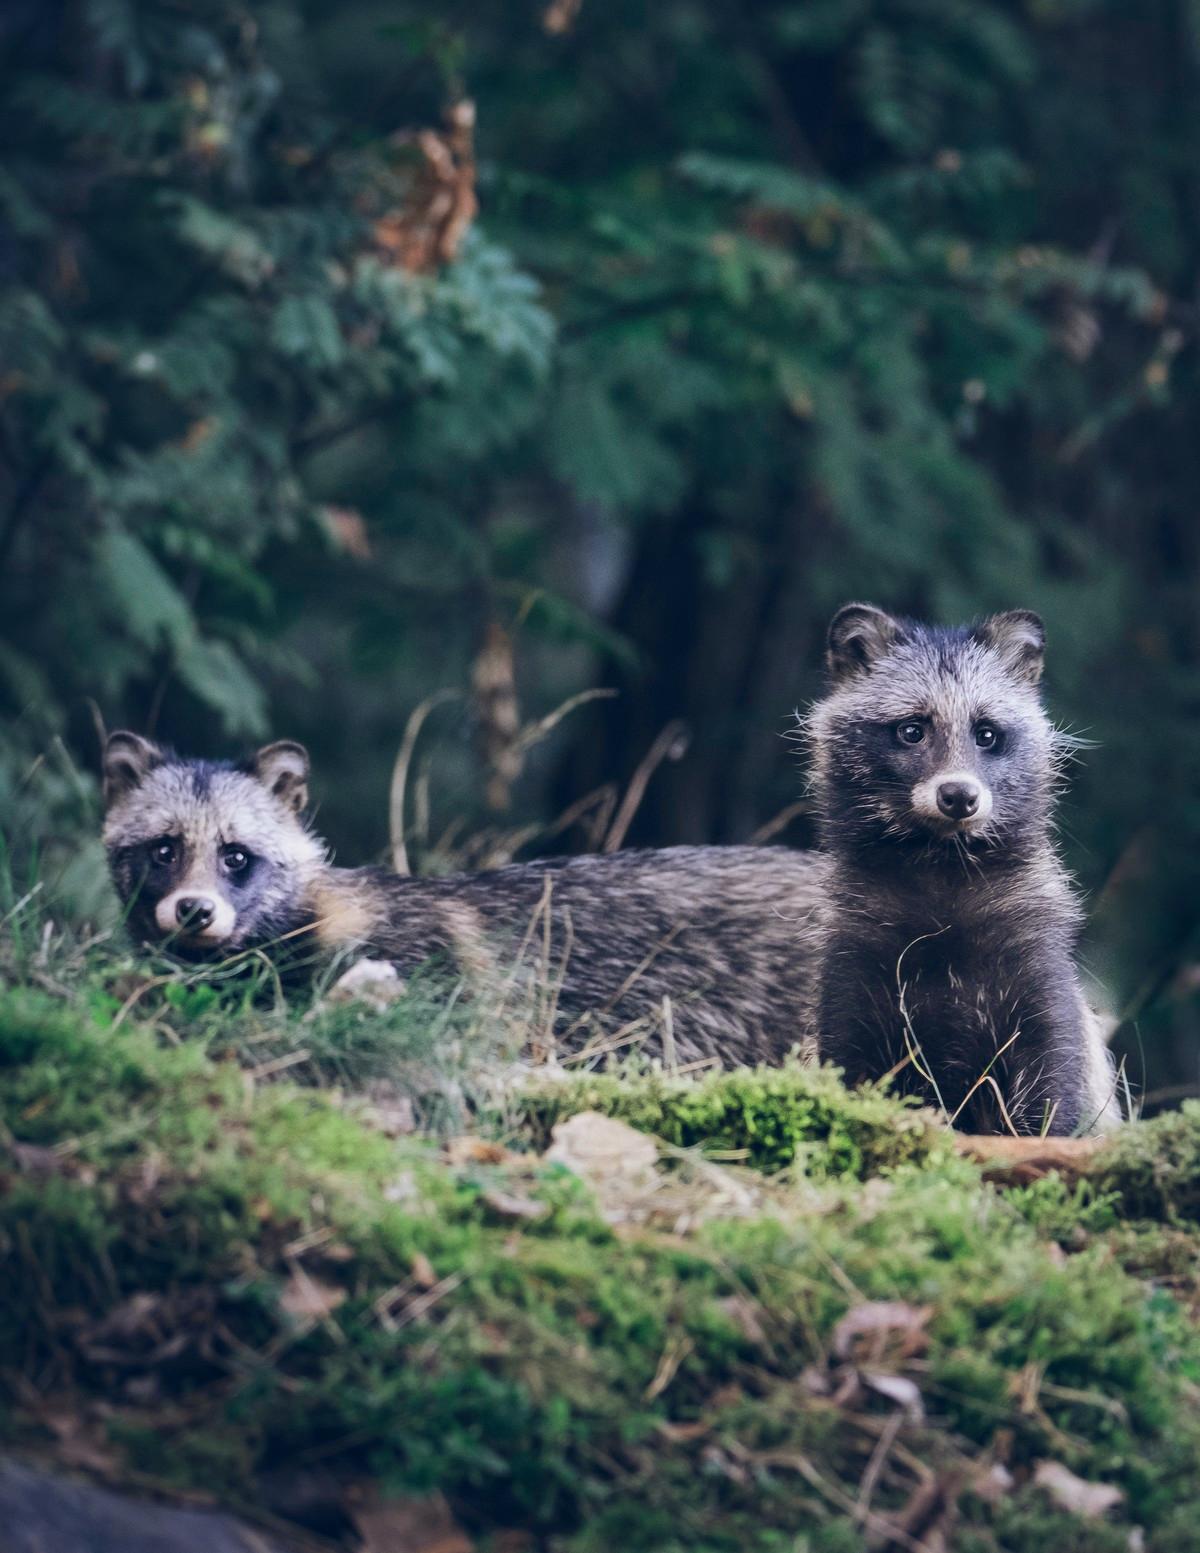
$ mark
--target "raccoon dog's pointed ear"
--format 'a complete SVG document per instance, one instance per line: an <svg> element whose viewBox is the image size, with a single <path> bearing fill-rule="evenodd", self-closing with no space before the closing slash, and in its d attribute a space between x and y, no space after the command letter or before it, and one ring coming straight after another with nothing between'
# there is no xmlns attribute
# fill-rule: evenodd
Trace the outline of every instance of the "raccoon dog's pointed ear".
<svg viewBox="0 0 1200 1553"><path fill-rule="evenodd" d="M104 746L102 758L103 794L106 807L110 807L120 798L138 786L148 773L164 761L164 752L152 742L132 732L121 730L109 735Z"/></svg>
<svg viewBox="0 0 1200 1553"><path fill-rule="evenodd" d="M1037 684L1042 677L1046 638L1044 624L1036 613L1026 610L1012 610L989 617L974 628L973 635L977 641L996 650L1009 670L1018 678L1030 684Z"/></svg>
<svg viewBox="0 0 1200 1553"><path fill-rule="evenodd" d="M271 793L287 806L298 812L304 808L308 800L307 781L310 769L309 757L305 748L297 742L284 740L274 742L260 749L253 758L252 767L255 775Z"/></svg>
<svg viewBox="0 0 1200 1553"><path fill-rule="evenodd" d="M901 623L878 607L867 603L855 602L844 605L834 616L830 624L827 641L827 667L834 682L838 683L869 667L895 644L902 634Z"/></svg>

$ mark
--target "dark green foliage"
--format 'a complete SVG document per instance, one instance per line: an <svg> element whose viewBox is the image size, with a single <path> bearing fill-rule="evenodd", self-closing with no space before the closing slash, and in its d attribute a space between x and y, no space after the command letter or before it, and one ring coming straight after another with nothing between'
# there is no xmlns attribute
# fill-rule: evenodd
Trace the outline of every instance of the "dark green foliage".
<svg viewBox="0 0 1200 1553"><path fill-rule="evenodd" d="M21 720L4 753L3 780L11 796L30 758L94 699L108 720L153 721L166 694L213 737L263 735L271 727L263 680L272 673L304 681L303 653L278 638L286 602L279 569L288 550L325 578L353 537L323 501L342 492L343 474L324 483L315 471L324 450L375 427L374 449L393 447L385 479L407 501L395 527L414 538L440 518L463 456L462 416L471 417L474 462L498 455L527 421L548 367L553 325L537 299L537 284L479 232L468 233L455 266L422 274L388 262L375 225L403 204L412 181L405 156L342 119L300 49L296 7L274 6L256 21L234 0L202 0L186 7L89 0L50 5L40 25L32 6L2 25L10 57L0 109L9 154L0 198L6 214L0 316L4 376L0 540L6 580L2 694ZM38 794L36 830L59 843L70 824ZM462 554L450 575L474 575L481 559ZM459 422L436 411L441 398L457 403Z"/></svg>
<svg viewBox="0 0 1200 1553"><path fill-rule="evenodd" d="M492 627L516 643L518 693L537 716L585 684L617 684L623 695L566 720L506 794L521 826L630 773L669 718L685 720L692 743L652 781L630 834L641 841L741 840L798 795L775 734L815 687L824 617L847 594L950 618L1023 603L1048 616L1053 709L1104 746L1081 775L1068 825L1087 884L1102 885L1099 968L1142 1023L1131 1075L1181 1079L1195 1021L1169 972L1195 948L1195 686L1195 276L1200 248L1195 99L1200 73L1194 0L1144 6L856 3L500 5L280 0L249 12L240 0L14 0L0 21L0 564L0 706L16 716L0 747L0 811L9 834L38 846L85 916L97 910L97 855L74 842L94 824L92 699L109 725L128 721L207 752L268 730L314 744L323 823L352 858L381 848L387 771L407 712L433 690L459 686ZM439 709L423 735L437 765L412 839L428 856L445 826L474 811L505 745L484 698ZM413 132L437 130L456 198L477 190L481 212L457 245L429 246L430 166ZM467 97L477 105L476 165L441 115Z"/></svg>

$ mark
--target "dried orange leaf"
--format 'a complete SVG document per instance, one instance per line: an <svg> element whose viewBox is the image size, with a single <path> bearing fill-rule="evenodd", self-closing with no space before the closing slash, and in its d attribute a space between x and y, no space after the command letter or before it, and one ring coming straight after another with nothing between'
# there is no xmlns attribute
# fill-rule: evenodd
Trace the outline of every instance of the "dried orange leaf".
<svg viewBox="0 0 1200 1553"><path fill-rule="evenodd" d="M914 1353L926 1347L927 1339L924 1330L933 1313L932 1306L916 1307L900 1301L872 1301L853 1307L837 1322L832 1335L834 1353L843 1358L849 1357L859 1337L897 1333L904 1339L902 1346L905 1352Z"/></svg>
<svg viewBox="0 0 1200 1553"><path fill-rule="evenodd" d="M438 1493L427 1497L375 1502L352 1508L351 1513L362 1542L362 1553L473 1553L474 1544L456 1523L444 1498Z"/></svg>
<svg viewBox="0 0 1200 1553"><path fill-rule="evenodd" d="M346 1291L308 1275L297 1263L280 1297L280 1307L289 1318L301 1324L324 1320L346 1300Z"/></svg>

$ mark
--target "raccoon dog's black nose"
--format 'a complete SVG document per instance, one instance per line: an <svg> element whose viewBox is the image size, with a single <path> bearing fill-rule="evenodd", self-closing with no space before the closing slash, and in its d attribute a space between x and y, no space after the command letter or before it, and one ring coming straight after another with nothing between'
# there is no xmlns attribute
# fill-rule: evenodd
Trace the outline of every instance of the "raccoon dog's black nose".
<svg viewBox="0 0 1200 1553"><path fill-rule="evenodd" d="M936 795L938 808L947 817L955 820L968 818L976 813L979 806L979 789L973 784L957 781L939 784Z"/></svg>
<svg viewBox="0 0 1200 1553"><path fill-rule="evenodd" d="M181 897L177 903L176 913L179 924L195 930L201 930L210 924L215 914L216 907L212 900L201 897Z"/></svg>

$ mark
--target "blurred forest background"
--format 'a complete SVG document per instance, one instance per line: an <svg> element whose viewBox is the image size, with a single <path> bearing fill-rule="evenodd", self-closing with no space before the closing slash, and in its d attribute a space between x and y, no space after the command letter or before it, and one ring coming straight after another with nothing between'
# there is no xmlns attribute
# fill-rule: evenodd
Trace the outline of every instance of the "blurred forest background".
<svg viewBox="0 0 1200 1553"><path fill-rule="evenodd" d="M95 727L129 725L201 753L232 753L265 736L298 736L314 751L320 826L350 863L386 848L389 780L408 718L432 695L409 773L411 849L429 867L467 835L524 834L527 852L593 843L630 781L648 776L629 842L810 840L788 714L817 691L825 619L848 596L954 621L1005 605L1040 609L1050 627L1049 696L1055 715L1094 741L1065 808L1064 845L1094 904L1090 959L1129 1016L1122 1039L1134 1076L1156 1091L1200 1079L1200 380L1200 3L1196 0L729 0L423 0L4 0L0 33L0 813L19 890L39 868L67 912L101 911ZM594 686L619 694L577 705L535 744L520 732Z"/></svg>

